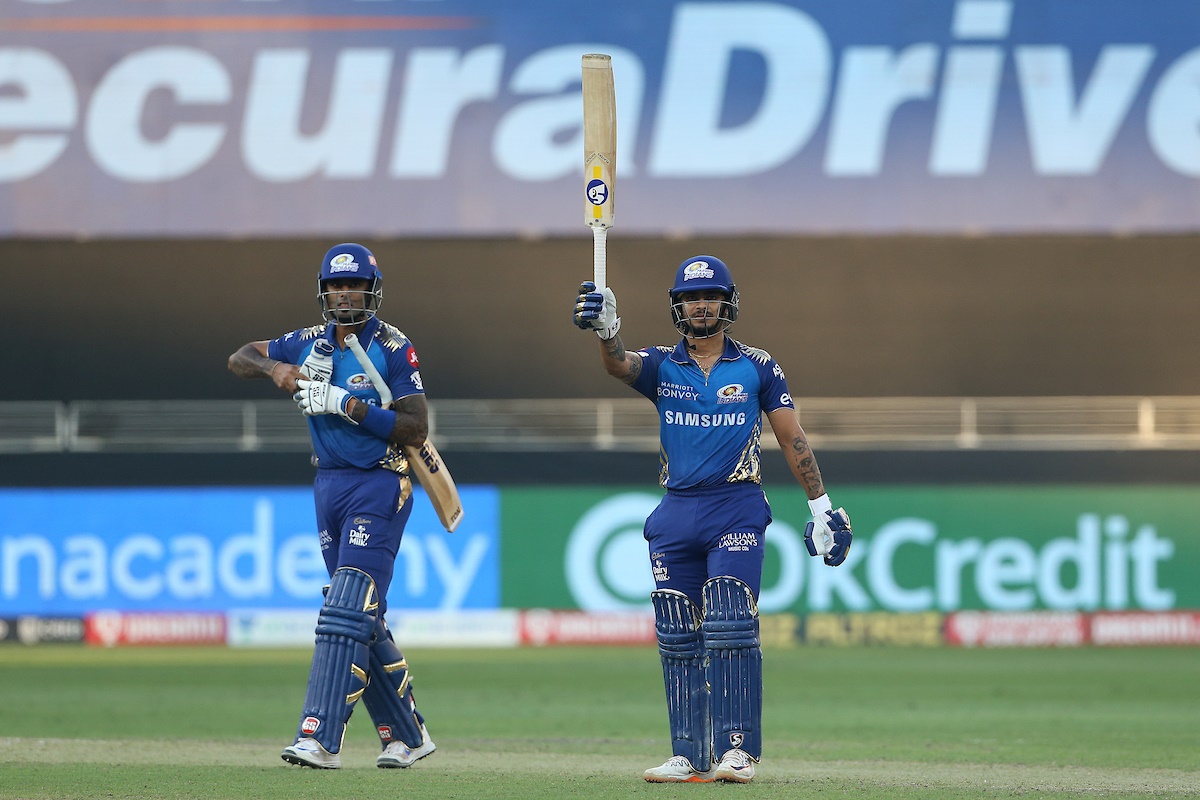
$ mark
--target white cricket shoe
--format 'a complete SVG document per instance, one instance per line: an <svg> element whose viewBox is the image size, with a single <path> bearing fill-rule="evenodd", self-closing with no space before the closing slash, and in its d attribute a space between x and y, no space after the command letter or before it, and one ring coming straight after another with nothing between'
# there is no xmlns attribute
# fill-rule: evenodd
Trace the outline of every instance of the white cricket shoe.
<svg viewBox="0 0 1200 800"><path fill-rule="evenodd" d="M715 780L725 782L748 783L752 781L755 775L754 760L743 750L734 748L726 752L715 770Z"/></svg>
<svg viewBox="0 0 1200 800"><path fill-rule="evenodd" d="M282 751L281 758L288 763L320 769L337 769L341 767L339 754L329 752L316 740L312 738L300 738L297 742Z"/></svg>
<svg viewBox="0 0 1200 800"><path fill-rule="evenodd" d="M662 765L645 771L643 777L648 782L712 782L714 779L712 770L701 772L694 769L689 759L684 756L673 756Z"/></svg>
<svg viewBox="0 0 1200 800"><path fill-rule="evenodd" d="M376 763L378 768L406 768L411 766L417 761L433 753L436 749L436 745L430 738L424 724L421 725L422 742L418 747L414 748L399 740L391 742L377 759Z"/></svg>

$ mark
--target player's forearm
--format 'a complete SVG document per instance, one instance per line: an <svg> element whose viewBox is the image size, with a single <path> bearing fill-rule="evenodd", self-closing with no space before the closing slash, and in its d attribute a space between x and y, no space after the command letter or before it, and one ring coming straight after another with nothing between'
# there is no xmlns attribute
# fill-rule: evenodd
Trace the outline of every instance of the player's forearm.
<svg viewBox="0 0 1200 800"><path fill-rule="evenodd" d="M786 457L790 468L797 480L804 488L809 499L814 499L826 493L818 464L805 435L802 430L798 434L794 435L789 442L781 442Z"/></svg>
<svg viewBox="0 0 1200 800"><path fill-rule="evenodd" d="M628 354L618 333L610 339L600 339L599 344L602 361L608 373L628 384L634 383L641 372L641 357L637 354Z"/></svg>
<svg viewBox="0 0 1200 800"><path fill-rule="evenodd" d="M272 378L275 370L285 363L268 357L265 353L260 350L256 343L248 343L232 354L228 360L228 369L241 378Z"/></svg>
<svg viewBox="0 0 1200 800"><path fill-rule="evenodd" d="M393 404L393 408L389 410L371 406L367 403L352 397L348 403L346 412L353 422L398 446L419 446L425 442L429 434L427 405L419 395L400 399Z"/></svg>

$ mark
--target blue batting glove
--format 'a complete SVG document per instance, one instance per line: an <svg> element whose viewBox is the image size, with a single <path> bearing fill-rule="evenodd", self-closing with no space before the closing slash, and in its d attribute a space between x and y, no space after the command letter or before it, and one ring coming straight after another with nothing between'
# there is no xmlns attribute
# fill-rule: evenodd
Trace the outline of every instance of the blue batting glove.
<svg viewBox="0 0 1200 800"><path fill-rule="evenodd" d="M604 298L596 289L595 283L591 281L586 281L581 284L573 316L573 321L576 326L584 330L593 330L593 322L600 318L603 313Z"/></svg>

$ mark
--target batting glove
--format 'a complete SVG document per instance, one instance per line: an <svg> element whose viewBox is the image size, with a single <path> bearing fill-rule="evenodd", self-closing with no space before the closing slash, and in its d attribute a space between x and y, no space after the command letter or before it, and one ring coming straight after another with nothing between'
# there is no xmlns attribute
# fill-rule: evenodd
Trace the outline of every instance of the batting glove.
<svg viewBox="0 0 1200 800"><path fill-rule="evenodd" d="M608 340L616 336L621 326L621 320L616 313L616 298L611 289L606 287L598 291L594 282L586 281L581 284L573 318L575 325L584 330L593 329L601 339Z"/></svg>
<svg viewBox="0 0 1200 800"><path fill-rule="evenodd" d="M330 382L333 370L332 356L334 352L334 346L324 338L315 342L311 351L299 368L300 373L314 381Z"/></svg>
<svg viewBox="0 0 1200 800"><path fill-rule="evenodd" d="M852 542L852 534L849 517L843 508L833 510L828 496L824 494L808 503L814 519L805 526L804 541L810 556L822 556L825 564L829 566L839 566L845 561Z"/></svg>
<svg viewBox="0 0 1200 800"><path fill-rule="evenodd" d="M348 404L352 395L346 390L325 381L309 380L297 380L299 389L292 397L305 417L336 413L352 424L358 424L348 414Z"/></svg>

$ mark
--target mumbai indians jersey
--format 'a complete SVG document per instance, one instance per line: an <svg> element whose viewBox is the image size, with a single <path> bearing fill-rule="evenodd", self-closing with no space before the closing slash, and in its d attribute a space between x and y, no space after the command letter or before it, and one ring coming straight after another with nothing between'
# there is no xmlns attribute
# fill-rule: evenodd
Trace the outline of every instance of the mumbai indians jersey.
<svg viewBox="0 0 1200 800"><path fill-rule="evenodd" d="M760 464L761 414L785 407L794 408L782 370L767 352L727 338L724 352L707 378L687 353L686 339L673 348L660 346L637 351L642 358L643 368L632 388L654 401L660 415L660 483L667 489L680 490L724 485L739 482L761 483Z"/></svg>
<svg viewBox="0 0 1200 800"><path fill-rule="evenodd" d="M377 466L387 453L388 443L365 429L347 422L336 413L307 417L314 450L320 467L348 467L369 468ZM334 345L332 384L346 389L360 400L379 406L379 394L351 350L338 348L335 343L333 322L328 325L299 329L271 341L268 346L268 357L297 365L302 364L317 340L322 337ZM407 337L395 327L372 317L358 336L372 362L387 382L394 399L424 393L417 355Z"/></svg>

